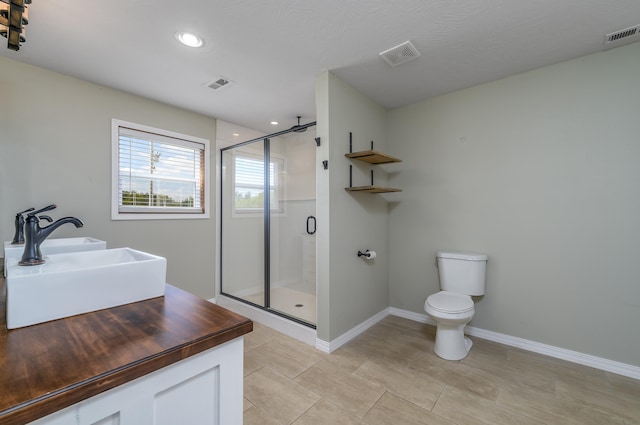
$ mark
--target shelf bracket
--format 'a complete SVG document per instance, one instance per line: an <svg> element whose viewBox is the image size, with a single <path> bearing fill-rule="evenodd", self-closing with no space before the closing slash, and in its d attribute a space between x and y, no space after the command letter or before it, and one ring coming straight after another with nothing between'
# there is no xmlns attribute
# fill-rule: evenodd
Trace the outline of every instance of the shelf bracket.
<svg viewBox="0 0 640 425"><path fill-rule="evenodd" d="M371 141L371 149L367 151L363 151L353 152L353 133L349 131L349 153L344 155L349 159L356 160L375 165L402 162L401 160L390 155L379 152L374 150L374 140ZM353 187L353 165L349 165L349 186L344 189L349 192L385 193L392 192L400 192L403 190L394 188L382 186L376 186L374 183L374 169L370 169L370 185Z"/></svg>

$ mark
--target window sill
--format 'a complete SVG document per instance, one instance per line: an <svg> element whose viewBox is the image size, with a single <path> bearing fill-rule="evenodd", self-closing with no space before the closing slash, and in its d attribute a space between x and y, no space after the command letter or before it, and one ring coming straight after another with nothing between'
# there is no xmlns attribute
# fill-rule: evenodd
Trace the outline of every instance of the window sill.
<svg viewBox="0 0 640 425"><path fill-rule="evenodd" d="M209 219L210 217L209 213L176 213L172 214L160 213L118 213L112 214L111 218L113 221L120 220L155 220L190 219L188 220L197 219Z"/></svg>

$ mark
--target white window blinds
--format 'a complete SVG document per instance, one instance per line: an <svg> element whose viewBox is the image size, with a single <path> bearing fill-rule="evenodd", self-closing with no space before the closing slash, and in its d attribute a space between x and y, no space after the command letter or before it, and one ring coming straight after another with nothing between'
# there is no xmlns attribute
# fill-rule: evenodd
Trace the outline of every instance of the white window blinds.
<svg viewBox="0 0 640 425"><path fill-rule="evenodd" d="M169 213L203 213L205 188L204 184L205 144L119 126L118 131L118 208L120 212Z"/></svg>
<svg viewBox="0 0 640 425"><path fill-rule="evenodd" d="M234 166L235 168L235 212L263 210L264 206L265 177L264 170L264 162L263 158L246 154L236 154ZM279 187L279 173L282 168L282 160L277 158L273 158L269 165L269 176L270 202L272 211L278 209Z"/></svg>

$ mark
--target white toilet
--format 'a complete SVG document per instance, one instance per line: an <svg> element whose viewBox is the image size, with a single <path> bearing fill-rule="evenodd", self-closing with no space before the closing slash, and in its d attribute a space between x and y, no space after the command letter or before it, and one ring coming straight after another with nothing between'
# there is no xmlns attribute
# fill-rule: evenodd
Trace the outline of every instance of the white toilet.
<svg viewBox="0 0 640 425"><path fill-rule="evenodd" d="M479 296L484 294L487 255L483 254L458 252L449 252L439 251L436 260L439 272L441 291L429 296L425 302L425 311L437 322L436 339L434 350L435 354L446 360L459 360L466 357L472 345L472 341L464 336L464 328L474 315L474 303L471 296Z"/></svg>

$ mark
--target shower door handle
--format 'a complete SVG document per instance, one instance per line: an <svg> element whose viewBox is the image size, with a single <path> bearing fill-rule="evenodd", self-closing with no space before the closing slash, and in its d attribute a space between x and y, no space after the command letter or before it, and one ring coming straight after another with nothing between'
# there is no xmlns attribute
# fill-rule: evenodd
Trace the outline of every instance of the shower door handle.
<svg viewBox="0 0 640 425"><path fill-rule="evenodd" d="M306 228L307 234L312 235L316 233L316 218L313 216L308 216L307 219L306 224ZM313 225L312 230L310 226L310 225L312 221Z"/></svg>

